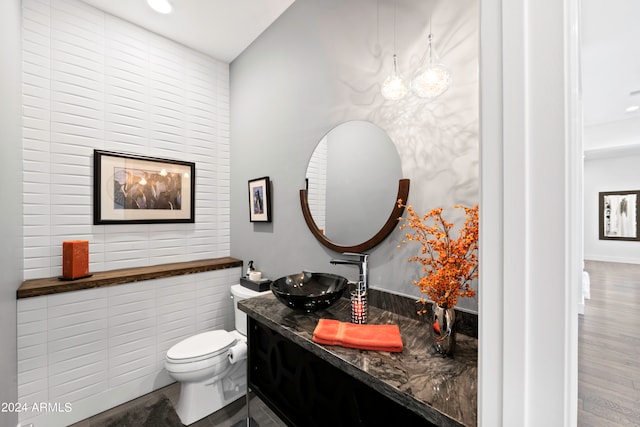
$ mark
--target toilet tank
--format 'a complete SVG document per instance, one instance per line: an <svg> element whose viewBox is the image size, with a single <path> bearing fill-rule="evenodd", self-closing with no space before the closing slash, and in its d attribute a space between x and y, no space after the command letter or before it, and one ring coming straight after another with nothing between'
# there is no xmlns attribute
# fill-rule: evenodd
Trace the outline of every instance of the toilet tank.
<svg viewBox="0 0 640 427"><path fill-rule="evenodd" d="M234 301L235 329L240 333L246 337L247 331L247 317L245 313L241 311L238 307L238 302L244 299L267 294L271 293L271 291L258 292L244 287L239 284L231 285L231 290L232 298Z"/></svg>

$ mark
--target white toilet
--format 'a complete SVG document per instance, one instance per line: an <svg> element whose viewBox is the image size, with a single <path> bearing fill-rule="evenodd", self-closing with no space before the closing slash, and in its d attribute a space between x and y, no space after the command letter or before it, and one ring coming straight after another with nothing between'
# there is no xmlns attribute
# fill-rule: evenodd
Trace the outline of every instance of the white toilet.
<svg viewBox="0 0 640 427"><path fill-rule="evenodd" d="M246 314L238 309L237 302L244 299L266 294L271 291L257 292L237 284L230 287L234 302L235 324L236 330L230 332L223 330L209 331L192 336L181 341L170 348L166 354L165 367L171 377L181 383L180 395L176 411L182 423L188 426L220 409L246 393L246 344L247 322Z"/></svg>

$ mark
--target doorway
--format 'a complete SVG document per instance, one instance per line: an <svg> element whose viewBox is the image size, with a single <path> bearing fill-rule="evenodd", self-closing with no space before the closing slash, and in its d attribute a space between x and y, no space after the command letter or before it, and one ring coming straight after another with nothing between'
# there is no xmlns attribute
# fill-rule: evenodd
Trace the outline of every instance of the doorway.
<svg viewBox="0 0 640 427"><path fill-rule="evenodd" d="M640 3L626 0L604 3L593 0L581 0L580 23L581 44L580 57L582 87L584 159L584 246L585 270L589 273L590 299L585 301L584 312L579 321L578 376L578 426L602 425L613 426L640 425L640 414L636 403L640 398L640 371L637 360L640 349L640 322L636 313L640 297L640 242L600 239L599 192L640 190L640 175L637 171L637 165L640 161L640 142L637 138L640 128L640 58L633 54L637 49L633 41L640 37L640 30L635 22L640 13Z"/></svg>

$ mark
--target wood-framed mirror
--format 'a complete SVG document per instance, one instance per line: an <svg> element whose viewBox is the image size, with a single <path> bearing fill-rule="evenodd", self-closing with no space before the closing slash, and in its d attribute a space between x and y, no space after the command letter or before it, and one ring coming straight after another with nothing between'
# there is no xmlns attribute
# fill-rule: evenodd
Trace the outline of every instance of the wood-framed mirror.
<svg viewBox="0 0 640 427"><path fill-rule="evenodd" d="M363 252L371 249L383 241L394 229L405 208L397 207L397 199L407 202L409 191L409 179L403 179L400 158L395 146L385 131L368 121L355 120L342 123L330 130L317 145L310 159L305 177L306 187L300 191L301 208L308 227L319 242L330 249L340 252Z"/></svg>

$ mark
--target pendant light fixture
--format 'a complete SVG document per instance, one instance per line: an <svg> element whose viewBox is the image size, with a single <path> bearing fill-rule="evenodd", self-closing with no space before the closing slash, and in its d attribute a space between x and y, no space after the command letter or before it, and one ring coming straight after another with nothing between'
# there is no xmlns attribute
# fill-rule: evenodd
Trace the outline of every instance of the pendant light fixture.
<svg viewBox="0 0 640 427"><path fill-rule="evenodd" d="M431 17L429 23L428 45L426 53L423 59L423 65L417 70L411 83L411 88L414 94L421 98L430 99L435 99L447 91L451 83L452 77L450 70L443 64L434 49L432 44L433 36L431 29Z"/></svg>
<svg viewBox="0 0 640 427"><path fill-rule="evenodd" d="M393 67L391 75L388 76L382 84L381 93L384 98L388 100L393 100L393 101L402 99L408 93L408 84L398 70L396 50L396 1L394 0L393 44L394 44L393 48L394 52L393 57Z"/></svg>

